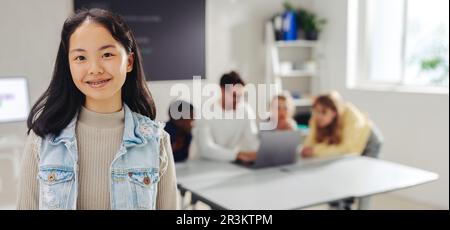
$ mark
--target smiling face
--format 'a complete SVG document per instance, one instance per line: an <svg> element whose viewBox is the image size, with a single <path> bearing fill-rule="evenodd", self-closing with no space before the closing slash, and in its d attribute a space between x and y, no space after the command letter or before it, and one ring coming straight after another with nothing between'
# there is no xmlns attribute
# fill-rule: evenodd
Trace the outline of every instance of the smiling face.
<svg viewBox="0 0 450 230"><path fill-rule="evenodd" d="M100 24L86 20L74 32L71 36L69 42L69 62L70 70L74 84L86 97L86 104L91 103L102 103L113 100L114 102L121 101L121 89L126 79L127 73L132 71L133 63L133 54L128 54L123 46L113 38L110 32Z"/></svg>

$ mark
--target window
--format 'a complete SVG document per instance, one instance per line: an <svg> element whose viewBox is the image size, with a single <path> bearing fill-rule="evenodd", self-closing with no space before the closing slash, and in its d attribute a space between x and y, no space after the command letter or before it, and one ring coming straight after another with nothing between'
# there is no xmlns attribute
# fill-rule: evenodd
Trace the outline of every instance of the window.
<svg viewBox="0 0 450 230"><path fill-rule="evenodd" d="M360 42L358 56L358 66L359 72L356 82L363 84L376 84L410 86L428 86L448 88L449 80L449 0L364 0L359 4L359 24L358 41Z"/></svg>

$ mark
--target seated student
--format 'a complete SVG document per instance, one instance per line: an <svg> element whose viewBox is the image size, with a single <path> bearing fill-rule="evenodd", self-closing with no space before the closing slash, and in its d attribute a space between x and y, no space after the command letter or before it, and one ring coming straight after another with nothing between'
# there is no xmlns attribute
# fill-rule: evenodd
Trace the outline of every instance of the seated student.
<svg viewBox="0 0 450 230"><path fill-rule="evenodd" d="M245 162L253 162L256 158L256 150L258 149L259 141L257 135L258 131L255 118L253 111L249 105L241 100L244 92L244 82L237 72L232 71L223 75L220 80L221 95L221 99L212 105L211 108L203 109L203 111L210 109L211 113L215 117L209 119L205 118L196 120L193 134L196 145L198 149L199 156L203 158L222 161L232 161L237 160Z"/></svg>
<svg viewBox="0 0 450 230"><path fill-rule="evenodd" d="M189 103L184 101L179 100L172 103L169 108L169 121L166 123L165 130L170 136L171 143L175 162L181 162L187 160L189 156L189 149L191 144L192 136L191 134L194 111L193 105Z"/></svg>
<svg viewBox="0 0 450 230"><path fill-rule="evenodd" d="M334 91L328 94L321 95L316 98L313 103L313 113L309 123L309 133L303 144L302 157L318 157L354 153L372 157L378 157L381 148L382 138L380 133L369 118L352 104L348 102L344 102L339 93Z"/></svg>
<svg viewBox="0 0 450 230"><path fill-rule="evenodd" d="M295 108L293 104L291 96L287 93L283 93L276 96L272 99L270 106L270 116L269 121L276 122L276 126L274 130L282 131L285 130L297 130L297 125L296 121L292 118L294 113Z"/></svg>
<svg viewBox="0 0 450 230"><path fill-rule="evenodd" d="M302 157L320 157L354 153L376 158L379 155L382 142L382 137L380 133L369 118L349 102L344 102L341 97L336 91L331 93L318 96L313 103L313 113L309 123L310 132L307 137L303 145ZM331 208L336 209L343 209L350 210L353 203L353 198L350 198L330 203ZM369 198L359 199L360 205L364 210L369 206Z"/></svg>

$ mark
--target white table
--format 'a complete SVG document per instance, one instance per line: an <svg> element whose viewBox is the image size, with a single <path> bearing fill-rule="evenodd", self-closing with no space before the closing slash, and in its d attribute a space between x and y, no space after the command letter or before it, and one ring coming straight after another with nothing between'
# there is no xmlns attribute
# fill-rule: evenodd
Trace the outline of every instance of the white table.
<svg viewBox="0 0 450 230"><path fill-rule="evenodd" d="M437 179L438 175L434 173L386 161L371 158L356 156L352 156L326 161L318 161L314 160L287 166L255 170L249 169L229 163L225 163L202 160L197 160L176 165L177 177L179 187L182 192L189 191L193 194L193 199L203 201L215 209L298 209L353 197L359 198L406 188L433 181Z"/></svg>

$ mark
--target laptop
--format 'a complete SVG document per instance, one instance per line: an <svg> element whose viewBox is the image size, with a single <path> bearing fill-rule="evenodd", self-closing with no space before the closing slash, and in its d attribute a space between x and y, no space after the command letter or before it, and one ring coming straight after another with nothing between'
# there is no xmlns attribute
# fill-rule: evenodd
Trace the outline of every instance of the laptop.
<svg viewBox="0 0 450 230"><path fill-rule="evenodd" d="M295 163L298 157L299 153L298 151L301 143L303 142L304 136L298 129L293 131L263 131L259 133L260 143L259 149L258 149L255 161L250 163L246 162L238 161L233 162L240 165L255 169L269 167L291 164Z"/></svg>

